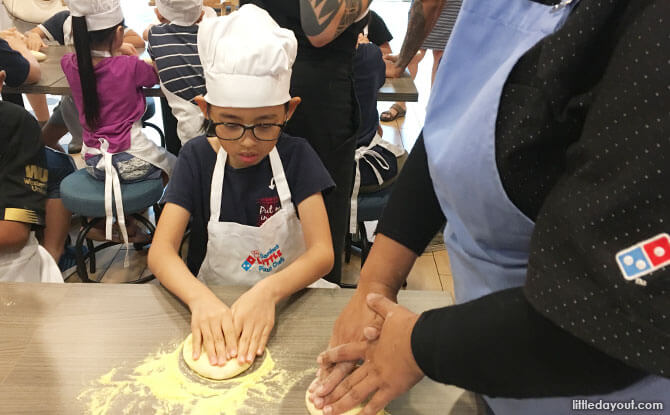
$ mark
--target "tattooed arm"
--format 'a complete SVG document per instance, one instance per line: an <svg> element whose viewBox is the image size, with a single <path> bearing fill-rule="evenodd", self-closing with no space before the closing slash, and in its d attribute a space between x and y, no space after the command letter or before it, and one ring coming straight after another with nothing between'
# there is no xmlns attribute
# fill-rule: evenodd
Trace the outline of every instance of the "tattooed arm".
<svg viewBox="0 0 670 415"><path fill-rule="evenodd" d="M411 6L407 30L400 53L397 57L388 57L387 64L387 77L396 77L400 76L422 45L424 40L432 30L440 14L443 7L447 0L414 0Z"/></svg>
<svg viewBox="0 0 670 415"><path fill-rule="evenodd" d="M300 15L302 28L309 40L311 44L317 47L321 47L326 45L336 38L361 16L368 8L372 0L300 0Z"/></svg>

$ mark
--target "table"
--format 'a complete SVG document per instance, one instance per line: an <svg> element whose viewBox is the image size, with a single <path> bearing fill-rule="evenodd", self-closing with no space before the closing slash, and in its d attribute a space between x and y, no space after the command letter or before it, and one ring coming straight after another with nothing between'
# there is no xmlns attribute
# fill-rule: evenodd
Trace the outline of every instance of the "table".
<svg viewBox="0 0 670 415"><path fill-rule="evenodd" d="M41 63L42 74L42 78L38 83L30 85L22 85L17 87L3 86L3 93L27 93L61 95L71 95L70 88L60 65L60 59L66 53L74 51L72 47L59 45L51 45L46 51L47 59ZM378 101L401 101L414 102L418 101L418 92L413 81L407 72L401 78L389 78L380 89L377 97ZM146 96L155 97L164 97L160 88L157 86L152 88L146 88L144 92Z"/></svg>
<svg viewBox="0 0 670 415"><path fill-rule="evenodd" d="M115 379L159 350L174 350L190 331L190 314L187 308L159 285L55 284L0 283L0 414L22 413L77 414L86 412L87 399L76 399L86 390L95 389L95 381L116 368ZM256 408L248 408L238 413L289 414L305 415L304 394L314 375L315 358L326 346L334 320L351 295L351 290L306 289L278 307L277 323L268 345L278 369L294 377L294 383L273 405ZM472 393L424 379L406 395L396 400L387 408L392 415L474 414L476 405ZM447 305L451 301L443 292L401 291L399 302L416 311ZM242 287L213 287L213 292L229 304L244 291ZM147 407L131 413L155 413L157 408L146 398Z"/></svg>

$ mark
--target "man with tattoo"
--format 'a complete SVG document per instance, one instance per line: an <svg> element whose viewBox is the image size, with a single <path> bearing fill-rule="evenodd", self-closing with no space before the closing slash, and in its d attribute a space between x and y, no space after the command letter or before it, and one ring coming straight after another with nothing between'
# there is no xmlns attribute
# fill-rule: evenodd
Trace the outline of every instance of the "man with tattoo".
<svg viewBox="0 0 670 415"><path fill-rule="evenodd" d="M242 0L241 4L252 3L266 10L280 26L293 30L298 41L298 51L291 81L291 96L302 97L302 104L287 125L286 133L305 138L314 148L330 173L337 187L324 197L329 219L335 255L334 268L326 278L331 282L340 283L342 255L348 222L348 209L353 180L353 171L356 136L360 121L360 117L353 84L353 61L358 35L364 25L362 19L366 14L371 0Z"/></svg>

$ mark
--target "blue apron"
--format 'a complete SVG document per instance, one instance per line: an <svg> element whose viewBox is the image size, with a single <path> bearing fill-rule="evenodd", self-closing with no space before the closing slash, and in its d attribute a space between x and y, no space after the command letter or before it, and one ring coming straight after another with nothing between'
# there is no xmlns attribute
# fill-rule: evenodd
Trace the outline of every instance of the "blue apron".
<svg viewBox="0 0 670 415"><path fill-rule="evenodd" d="M576 2L556 8L525 0L465 0L439 68L428 105L424 133L429 169L439 203L447 219L444 236L453 272L456 302L464 302L504 289L523 286L526 276L530 239L535 224L511 202L502 185L496 165L495 140L495 126L501 92L507 77L520 57L540 40L558 29L565 20ZM552 414L571 413L572 397L514 400L486 398L495 415ZM653 401L665 396L670 389L670 380L650 376L624 390L605 396L588 398L595 399Z"/></svg>

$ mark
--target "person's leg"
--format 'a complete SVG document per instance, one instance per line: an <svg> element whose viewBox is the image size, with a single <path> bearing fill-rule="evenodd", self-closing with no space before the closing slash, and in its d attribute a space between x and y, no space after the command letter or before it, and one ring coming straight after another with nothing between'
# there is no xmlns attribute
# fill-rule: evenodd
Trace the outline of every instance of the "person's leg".
<svg viewBox="0 0 670 415"><path fill-rule="evenodd" d="M336 188L324 196L330 227L334 252L334 268L325 278L330 282L339 283L341 279L342 260L345 238L348 229L349 203L353 182L356 135L360 122L360 113L353 89L353 80L349 72L350 68L345 66L333 67L332 63L308 62L299 62L294 65L291 90L291 96L300 96L303 100L286 127L287 134L305 138L315 150L336 184Z"/></svg>
<svg viewBox="0 0 670 415"><path fill-rule="evenodd" d="M60 184L65 177L76 170L70 157L65 154L56 152L49 148L45 148L45 152L49 174L47 189L46 216L45 220L46 224L42 244L57 262L59 262L64 249L66 239L69 232L71 218L72 214L64 205L60 196Z"/></svg>
<svg viewBox="0 0 670 415"><path fill-rule="evenodd" d="M64 149L60 146L59 141L68 131L63 120L61 109L63 108L60 102L54 109L46 124L42 128L42 140L45 146L63 153Z"/></svg>
<svg viewBox="0 0 670 415"><path fill-rule="evenodd" d="M68 147L68 153L72 154L81 152L83 140L83 129L79 120L79 113L71 96L63 96L60 103L62 119L64 123L71 135L71 141Z"/></svg>
<svg viewBox="0 0 670 415"><path fill-rule="evenodd" d="M44 235L43 245L53 258L58 262L63 252L65 246L65 242L69 232L72 213L64 205L61 198L48 198L46 204L46 211Z"/></svg>
<svg viewBox="0 0 670 415"><path fill-rule="evenodd" d="M394 120L405 115L406 111L406 102L396 102L387 110L382 112L380 115L380 121L385 122L393 121ZM426 49L420 49L410 62L407 68L410 74L412 80L415 80L418 72L418 66L424 57L426 52Z"/></svg>
<svg viewBox="0 0 670 415"><path fill-rule="evenodd" d="M46 94L26 94L27 99L34 113L36 118L42 127L49 119L49 112L46 98Z"/></svg>
<svg viewBox="0 0 670 415"><path fill-rule="evenodd" d="M438 68L444 51L442 50L433 50L433 64L431 80L431 87L433 85Z"/></svg>

